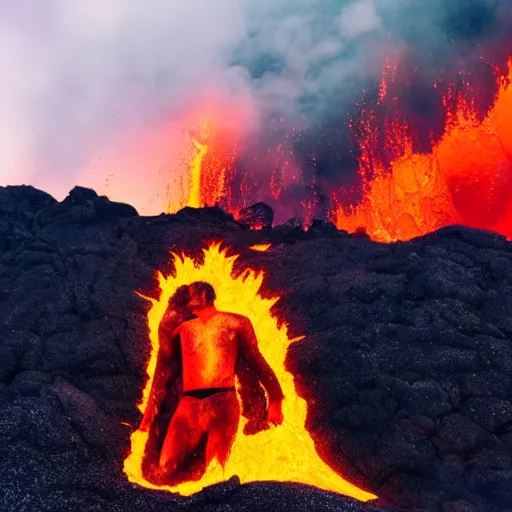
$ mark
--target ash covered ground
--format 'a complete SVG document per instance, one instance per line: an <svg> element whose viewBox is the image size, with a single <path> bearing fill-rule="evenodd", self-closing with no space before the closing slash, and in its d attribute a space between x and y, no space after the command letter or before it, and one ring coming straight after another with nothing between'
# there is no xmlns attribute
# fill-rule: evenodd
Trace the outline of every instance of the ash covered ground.
<svg viewBox="0 0 512 512"><path fill-rule="evenodd" d="M134 510L236 511L273 510L329 511L422 510L450 512L503 511L512 506L512 244L497 234L453 226L408 242L388 245L375 243L362 234L352 236L320 221L306 232L292 223L264 231L251 231L217 208L186 209L175 215L141 218L131 206L109 202L87 189L74 189L62 203L31 187L0 187L0 511ZM290 348L286 364L294 376L298 392L309 402L307 426L324 460L350 480L379 495L379 505L364 504L297 484L254 483L240 486L234 479L186 499L129 484L122 470L132 429L141 419L135 404L140 400L149 350L146 314L150 305L133 291L155 296L157 269L166 275L171 271L170 250L199 256L206 240L222 240L241 256L235 266L268 270L263 293L284 295L274 308L277 315L290 323L290 336L307 335ZM248 246L266 242L274 244L267 253L253 252Z"/></svg>

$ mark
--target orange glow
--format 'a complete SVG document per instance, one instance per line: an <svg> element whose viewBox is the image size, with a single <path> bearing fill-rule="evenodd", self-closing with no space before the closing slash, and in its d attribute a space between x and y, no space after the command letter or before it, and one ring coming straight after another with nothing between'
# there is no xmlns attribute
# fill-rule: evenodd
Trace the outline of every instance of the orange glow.
<svg viewBox="0 0 512 512"><path fill-rule="evenodd" d="M190 178L191 182L189 196L187 206L198 208L204 206L201 193L201 177L202 165L204 158L208 151L208 146L200 143L194 139L193 143L198 153L193 158L190 167Z"/></svg>
<svg viewBox="0 0 512 512"><path fill-rule="evenodd" d="M397 57L388 58L383 64L375 111L363 110L360 123L350 122L360 147L359 172L362 179L362 201L352 204L346 200L346 191L332 192L331 219L339 228L352 232L364 228L371 238L380 241L408 240L446 225L458 223L472 227L490 229L512 238L512 120L512 57L509 63L509 72L497 77L498 85L495 101L483 119L477 114L471 91L466 95L449 91L445 103L447 118L443 134L426 155L413 151L409 127L395 118L383 120L379 127L378 112L389 112L398 105ZM304 198L286 192L310 186L294 154L300 132L291 129L277 145L270 147L264 137L256 156L254 149L258 125L255 105L246 97L228 97L211 91L190 101L186 107L165 114L166 122L149 127L139 120L122 128L123 132L108 140L108 146L96 148L80 174L62 178L41 186L62 199L75 183L90 187L114 200L133 204L142 215L159 215L162 211L173 213L186 206L200 207L218 204L234 216L238 209L261 200L270 201L281 220L301 215L307 225L318 212L315 198ZM238 156L244 170L234 168ZM277 126L285 126L281 118ZM447 106L455 104L453 111Z"/></svg>
<svg viewBox="0 0 512 512"><path fill-rule="evenodd" d="M257 244L249 247L249 249L259 252L265 252L273 245L271 244Z"/></svg>
<svg viewBox="0 0 512 512"><path fill-rule="evenodd" d="M175 487L159 487L185 495L190 495L209 485L228 479L234 475L238 475L242 483L254 481L277 481L296 482L343 494L364 501L375 499L375 495L364 491L346 481L323 462L316 452L313 441L305 428L307 402L298 396L295 389L293 375L286 371L284 362L289 345L300 338L288 339L286 324L280 326L269 310L280 298L263 298L259 293L265 274L248 269L233 277L233 266L239 255L227 256L227 249L221 249L221 243L216 243L204 250L204 262L200 264L187 257L174 255L175 274L167 277L159 273L160 298L148 298L152 305L148 315L149 334L152 350L147 369L148 378L139 408L143 413L147 402L155 369L159 346L158 327L163 316L169 299L178 286L200 280L207 281L213 285L217 294L216 305L218 309L246 315L253 323L261 352L278 377L285 396L283 404L284 424L251 436L244 436L243 430L246 420L242 417L229 460L224 471L214 460L200 481L183 483ZM136 430L131 437L131 451L124 464L124 470L130 481L149 488L159 488L143 479L141 465L147 434Z"/></svg>
<svg viewBox="0 0 512 512"><path fill-rule="evenodd" d="M174 173L169 190L169 199L165 210L169 213L173 213L186 206L198 208L213 205L222 202L224 207L229 210L230 202L230 187L228 169L232 168L237 144L235 135L213 122L213 115L209 112L201 114L194 125L189 126L190 142L184 153L181 172Z"/></svg>
<svg viewBox="0 0 512 512"><path fill-rule="evenodd" d="M346 208L338 204L336 222L337 227L353 233L363 227L372 239L384 242L391 242L397 240L407 240L424 233L428 233L453 222L457 217L447 187L440 174L435 159L430 155L406 153L402 158L392 163L391 172L387 172L382 168L378 168L374 178L365 184L365 196L359 206Z"/></svg>
<svg viewBox="0 0 512 512"><path fill-rule="evenodd" d="M412 239L449 224L462 224L472 227L497 230L509 237L512 233L511 219L512 167L512 130L510 120L512 116L512 58L510 58L508 76L499 78L499 85L494 104L482 121L478 120L474 104L462 96L458 97L456 111L447 113L445 132L429 154L413 153L408 126L393 122L386 121L386 149L396 156L387 170L378 152L378 135L374 113L364 113L362 127L360 173L363 180L363 199L358 205L345 207L338 200L331 216L337 227L352 232L362 227L373 240L387 242ZM379 102L385 98L387 91L382 84L387 82L382 79Z"/></svg>
<svg viewBox="0 0 512 512"><path fill-rule="evenodd" d="M74 176L74 183L65 183L65 177L62 185L64 189L63 197L76 184L93 188L100 194L106 195L113 201L125 202L135 206L141 215L159 215L164 209L166 201L165 193L170 169L174 169L172 174L177 176L177 180L181 179L182 152L187 143L182 125L189 123L188 118L158 124L150 129L139 126L127 126L124 133L113 143L109 140L109 147L101 148L92 157L78 177Z"/></svg>
<svg viewBox="0 0 512 512"><path fill-rule="evenodd" d="M293 140L296 135L294 129L284 135L282 141L272 148L261 147L261 155L250 154L251 166L257 171L235 169L236 157L249 157L242 150L241 126L226 125L225 113L212 106L199 113L193 122L189 123L187 130L191 138L183 151L182 164L174 173L168 188L169 199L166 208L166 213L173 213L187 206L198 208L217 204L236 217L238 210L249 205L248 201L259 202L253 187L265 183L264 192L278 201L283 191L291 184L296 183L301 172L293 156ZM252 229L261 229L254 225Z"/></svg>
<svg viewBox="0 0 512 512"><path fill-rule="evenodd" d="M496 102L489 115L492 120L503 149L508 158L512 161L512 125L511 121L512 117L512 92L510 87L512 80L512 56L509 60L508 76L498 78L500 86Z"/></svg>
<svg viewBox="0 0 512 512"><path fill-rule="evenodd" d="M72 187L77 184L92 188L102 195L106 195L113 201L127 202L135 207L143 215L158 215L163 212L173 213L188 205L190 201L204 205L211 205L222 199L223 206L229 207L229 186L234 157L244 139L255 127L255 108L248 99L243 97L227 96L215 90L209 90L197 96L183 106L162 114L165 121L150 125L142 120L135 120L124 125L122 131L105 140L105 146L94 148L79 175L60 176L59 183L52 183L50 191L63 198ZM197 188L192 192L191 168L196 159L201 169L201 177L198 193ZM200 153L196 144L209 146Z"/></svg>

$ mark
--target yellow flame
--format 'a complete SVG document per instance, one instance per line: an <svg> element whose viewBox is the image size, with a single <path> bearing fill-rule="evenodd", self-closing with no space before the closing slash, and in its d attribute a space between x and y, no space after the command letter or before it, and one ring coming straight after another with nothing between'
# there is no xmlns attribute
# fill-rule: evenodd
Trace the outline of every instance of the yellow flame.
<svg viewBox="0 0 512 512"><path fill-rule="evenodd" d="M168 301L178 286L200 280L206 281L213 285L217 295L216 306L221 310L233 312L247 316L253 323L261 352L276 374L281 384L285 397L283 404L284 424L251 436L245 436L242 431L247 420L242 417L230 457L224 471L214 459L201 480L194 482L186 482L175 487L158 487L144 480L141 467L147 433L136 431L131 436L131 451L124 464L124 470L130 481L149 488L160 488L186 495L190 495L209 485L228 479L237 474L242 483L254 481L281 481L302 483L326 490L341 493L365 502L377 497L360 489L345 480L322 461L315 449L314 442L305 428L307 409L306 401L299 397L295 389L293 376L285 368L285 358L289 345L301 338L289 339L286 324L280 325L270 310L280 297L264 298L258 294L265 275L248 269L233 277L233 266L239 255L227 256L227 249L221 249L221 243L214 243L204 250L204 263L198 263L187 257L174 255L175 274L167 277L159 273L160 299L151 299L152 307L148 314L149 332L152 350L147 370L149 376L139 409L143 412L147 402L155 368L159 346L158 327L166 309Z"/></svg>

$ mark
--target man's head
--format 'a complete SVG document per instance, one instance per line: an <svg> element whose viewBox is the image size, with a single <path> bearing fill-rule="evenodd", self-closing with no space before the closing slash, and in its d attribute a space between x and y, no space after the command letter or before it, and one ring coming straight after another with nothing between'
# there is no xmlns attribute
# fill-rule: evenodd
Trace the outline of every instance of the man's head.
<svg viewBox="0 0 512 512"><path fill-rule="evenodd" d="M202 281L197 281L192 283L188 286L189 296L188 308L193 312L202 309L206 307L213 306L216 298L215 290L214 290L213 286L206 282Z"/></svg>
<svg viewBox="0 0 512 512"><path fill-rule="evenodd" d="M183 309L187 307L190 299L189 287L186 285L180 285L176 290L172 297L169 300L169 306L173 309Z"/></svg>

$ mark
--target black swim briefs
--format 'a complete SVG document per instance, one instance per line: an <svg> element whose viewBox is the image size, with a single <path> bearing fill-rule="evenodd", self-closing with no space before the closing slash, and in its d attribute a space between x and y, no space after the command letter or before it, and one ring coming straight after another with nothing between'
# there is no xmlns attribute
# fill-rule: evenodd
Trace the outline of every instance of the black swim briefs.
<svg viewBox="0 0 512 512"><path fill-rule="evenodd" d="M214 388L200 389L185 391L182 396L189 396L194 397L200 399L204 399L217 393L231 391L235 391L235 387L218 387Z"/></svg>

